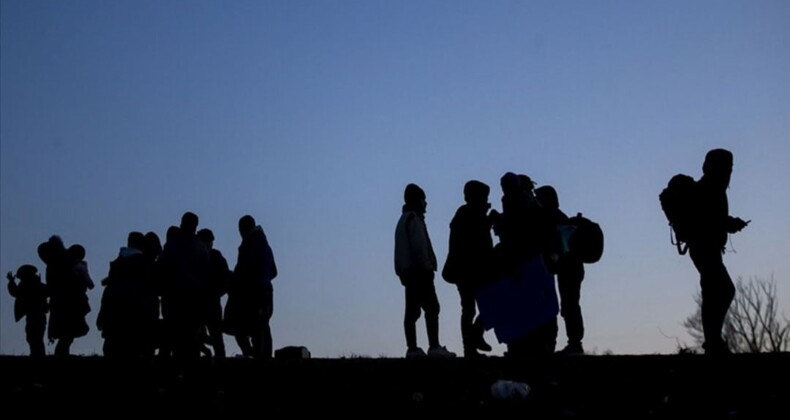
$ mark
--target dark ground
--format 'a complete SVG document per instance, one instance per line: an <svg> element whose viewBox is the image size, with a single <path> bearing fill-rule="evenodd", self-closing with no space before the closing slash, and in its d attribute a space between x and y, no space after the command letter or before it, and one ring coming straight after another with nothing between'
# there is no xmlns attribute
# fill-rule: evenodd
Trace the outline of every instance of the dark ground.
<svg viewBox="0 0 790 420"><path fill-rule="evenodd" d="M73 357L62 361L51 357L38 361L16 356L0 356L0 371L3 412L13 414L13 418L40 418L51 415L85 418L211 417L294 418L343 415L387 418L425 414L468 418L500 414L517 415L523 418L707 418L787 418L790 407L790 353L753 355L745 354L716 358L694 355L572 356L517 361L505 358L433 360L380 359L363 358L260 361L232 358L212 363L205 359L188 366L161 360L120 363L99 357ZM524 382L532 388L524 400L499 400L492 398L489 386L499 378Z"/></svg>

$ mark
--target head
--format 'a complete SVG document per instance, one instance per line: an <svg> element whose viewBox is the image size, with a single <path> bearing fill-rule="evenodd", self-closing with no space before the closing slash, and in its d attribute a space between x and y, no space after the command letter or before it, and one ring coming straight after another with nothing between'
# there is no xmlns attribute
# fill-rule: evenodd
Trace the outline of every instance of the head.
<svg viewBox="0 0 790 420"><path fill-rule="evenodd" d="M511 172L506 172L500 179L500 184L503 194L509 194L517 192L520 188L520 183L519 176Z"/></svg>
<svg viewBox="0 0 790 420"><path fill-rule="evenodd" d="M519 184L522 189L526 192L531 192L534 190L535 182L528 176L524 174L519 174L518 176L519 180Z"/></svg>
<svg viewBox="0 0 790 420"><path fill-rule="evenodd" d="M133 231L128 234L127 239L127 247L136 249L142 252L146 247L146 242L145 235L142 233L137 231Z"/></svg>
<svg viewBox="0 0 790 420"><path fill-rule="evenodd" d="M553 187L549 185L545 185L540 187L535 190L536 197L540 203L544 208L549 209L555 210L559 208L558 196L556 191Z"/></svg>
<svg viewBox="0 0 790 420"><path fill-rule="evenodd" d="M199 223L199 220L197 215L191 212L186 212L182 215L180 227L181 231L187 234L193 235L196 233L197 227Z"/></svg>
<svg viewBox="0 0 790 420"><path fill-rule="evenodd" d="M24 281L38 278L38 271L36 267L32 265L26 264L19 267L16 273L16 277Z"/></svg>
<svg viewBox="0 0 790 420"><path fill-rule="evenodd" d="M198 231L197 235L200 241L209 249L213 248L213 243L215 239L213 232L209 228L205 228Z"/></svg>
<svg viewBox="0 0 790 420"><path fill-rule="evenodd" d="M40 244L37 249L38 255L44 263L48 265L62 260L66 254L66 248L61 238L57 235L52 235L47 241Z"/></svg>
<svg viewBox="0 0 790 420"><path fill-rule="evenodd" d="M78 244L74 244L68 248L67 253L69 258L73 261L83 261L86 255L86 251L83 246Z"/></svg>
<svg viewBox="0 0 790 420"><path fill-rule="evenodd" d="M238 224L239 232L242 237L256 228L256 220L250 215L243 215L239 220Z"/></svg>
<svg viewBox="0 0 790 420"><path fill-rule="evenodd" d="M150 231L145 234L145 249L144 253L149 255L158 256L162 251L162 245L159 237L154 231Z"/></svg>
<svg viewBox="0 0 790 420"><path fill-rule="evenodd" d="M713 149L706 154L703 166L703 176L712 180L726 188L729 184L733 166L733 154L729 151L725 149Z"/></svg>
<svg viewBox="0 0 790 420"><path fill-rule="evenodd" d="M416 184L411 183L406 186L404 193L404 197L405 207L418 212L424 213L427 207L427 204L425 192Z"/></svg>
<svg viewBox="0 0 790 420"><path fill-rule="evenodd" d="M166 234L166 242L169 242L175 240L180 233L181 229L178 226L172 225L167 229Z"/></svg>
<svg viewBox="0 0 790 420"><path fill-rule="evenodd" d="M469 180L464 187L464 198L467 204L478 205L488 204L488 199L490 191L490 187L484 183L476 180Z"/></svg>

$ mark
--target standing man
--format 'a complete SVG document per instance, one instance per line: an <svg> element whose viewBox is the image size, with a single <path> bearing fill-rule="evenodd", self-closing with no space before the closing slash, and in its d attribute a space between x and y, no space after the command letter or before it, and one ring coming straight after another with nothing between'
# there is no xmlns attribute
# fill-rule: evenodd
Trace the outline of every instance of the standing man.
<svg viewBox="0 0 790 420"><path fill-rule="evenodd" d="M559 353L569 355L585 354L582 344L584 333L584 326L582 312L580 304L580 293L585 274L583 262L574 254L567 252L561 252L561 245L555 243L552 247L556 252L556 262L551 258L546 258L546 260L552 261L556 274L560 300L560 313L564 320L567 344ZM568 224L569 218L560 208L557 192L551 185L540 186L535 191L536 197L546 212L553 228L558 232L557 227Z"/></svg>
<svg viewBox="0 0 790 420"><path fill-rule="evenodd" d="M449 351L439 343L439 318L440 306L434 285L434 274L437 268L437 263L424 220L427 204L424 191L415 184L409 184L405 187L402 214L397 224L395 235L395 271L405 289L405 304L404 327L407 345L406 358L416 358L426 356L425 352L417 345L416 324L423 310L425 314L425 320L429 344L428 357L455 357L455 353Z"/></svg>
<svg viewBox="0 0 790 420"><path fill-rule="evenodd" d="M725 317L735 294L735 287L723 262L723 255L729 234L738 232L747 226L749 222L729 215L728 200L726 191L729 186L733 165L733 153L724 149L714 149L707 152L703 166L703 175L697 183L698 202L698 219L697 228L689 242L689 253L692 261L699 272L702 300L701 310L704 338L703 348L706 354L727 354L731 352L721 335Z"/></svg>
<svg viewBox="0 0 790 420"><path fill-rule="evenodd" d="M222 310L221 299L227 292L228 283L231 274L226 260L220 251L213 247L215 238L213 232L209 229L205 228L198 231L197 236L207 249L209 253L209 263L210 271L208 284L209 288L204 315L210 342L213 348L215 358L225 358L226 354L223 336L222 323Z"/></svg>
<svg viewBox="0 0 790 420"><path fill-rule="evenodd" d="M168 330L168 338L174 357L184 360L197 359L203 346L204 309L209 293L209 252L196 235L199 219L195 213L186 212L182 215L179 227L169 229L163 251L158 261L163 279L163 314Z"/></svg>
<svg viewBox="0 0 790 420"><path fill-rule="evenodd" d="M273 354L273 345L271 331L269 322L273 314L273 290L272 281L278 274L272 250L261 226L256 225L255 219L248 214L240 218L238 225L242 241L238 249L238 258L234 273L231 298L240 298L236 303L240 304L242 316L251 318L241 320L241 324L250 328L242 327L240 333L235 335L237 342L245 354L251 354L254 358L271 359Z"/></svg>
<svg viewBox="0 0 790 420"><path fill-rule="evenodd" d="M457 286L461 301L461 332L465 358L471 358L484 356L477 350L492 351L491 347L484 339L484 329L480 318L475 319L477 312L476 292L490 280L492 275L493 242L491 236L491 222L488 216L490 186L476 180L470 180L465 184L463 192L466 204L460 206L450 224L449 252L442 273L443 279Z"/></svg>

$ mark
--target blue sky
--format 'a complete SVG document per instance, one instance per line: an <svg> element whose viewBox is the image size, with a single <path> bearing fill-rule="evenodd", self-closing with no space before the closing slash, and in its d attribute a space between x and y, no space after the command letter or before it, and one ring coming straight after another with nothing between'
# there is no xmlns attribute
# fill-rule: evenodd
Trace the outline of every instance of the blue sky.
<svg viewBox="0 0 790 420"><path fill-rule="evenodd" d="M0 269L4 273L28 262L42 268L35 247L53 233L85 246L93 279L101 280L130 230L165 232L188 209L216 233L215 245L233 265L239 240L236 225L240 215L253 214L268 234L279 267L272 324L275 347L304 344L317 357L357 355L402 357L406 349L402 329L403 291L393 269L394 232L407 182L420 184L428 195L427 225L441 266L446 256L450 220L462 200L463 183L476 178L492 186L491 203L500 209L499 176L508 171L527 173L538 183L556 186L565 213L582 212L603 226L607 243L602 261L588 267L582 291L586 349L627 354L670 353L691 340L680 324L693 311L698 279L690 260L675 253L657 195L675 172L699 176L705 151L722 146L735 152L735 168L729 193L731 213L753 221L747 229L733 238L725 261L733 277L775 277L782 309L790 317L790 194L784 184L790 175L790 3L782 1L639 2L439 1L84 1L76 2L3 0L0 11ZM460 304L456 289L437 277L441 341L452 350L460 351ZM26 354L23 325L13 323L11 297L0 291L0 354ZM101 339L94 327L101 289L91 291L90 333L72 346L80 354L101 353ZM417 339L425 346L424 324L420 321Z"/></svg>

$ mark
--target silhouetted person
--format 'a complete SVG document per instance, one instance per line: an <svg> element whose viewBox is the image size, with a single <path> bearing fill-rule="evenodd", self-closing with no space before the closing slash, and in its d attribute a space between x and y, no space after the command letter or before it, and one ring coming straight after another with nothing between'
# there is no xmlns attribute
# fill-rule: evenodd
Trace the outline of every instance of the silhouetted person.
<svg viewBox="0 0 790 420"><path fill-rule="evenodd" d="M703 166L703 175L698 182L698 212L699 218L696 230L689 241L689 254L700 275L702 301L701 310L703 329L705 342L703 346L706 354L725 354L730 352L721 335L724 319L735 294L734 285L723 262L723 255L729 234L738 232L749 224L740 218L730 216L726 191L729 186L733 163L733 156L730 151L723 149L715 149L707 152Z"/></svg>
<svg viewBox="0 0 790 420"><path fill-rule="evenodd" d="M67 253L70 259L70 263L72 264L72 272L77 282L87 290L92 290L95 286L95 285L89 273L87 262L85 260L86 252L84 247L78 244L74 244L68 248Z"/></svg>
<svg viewBox="0 0 790 420"><path fill-rule="evenodd" d="M159 264L163 278L170 306L169 312L172 322L168 323L172 340L174 356L183 359L195 359L200 356L202 327L206 324L202 316L209 291L208 281L209 271L209 252L196 236L196 232L199 220L197 215L191 212L186 212L182 216L179 228L172 239L168 238L159 260Z"/></svg>
<svg viewBox="0 0 790 420"><path fill-rule="evenodd" d="M80 253L78 248L68 252L59 236L54 235L47 241L38 246L38 254L47 267L45 276L50 298L50 317L48 329L48 336L51 341L57 341L54 355L62 357L70 355L70 347L75 338L85 336L89 330L85 317L91 310L88 302L87 289L92 285L81 275L82 267L78 258Z"/></svg>
<svg viewBox="0 0 790 420"><path fill-rule="evenodd" d="M582 343L584 332L583 318L580 303L580 291L585 272L583 262L575 255L561 251L562 244L558 242L553 245L556 251L553 255L558 259L552 264L556 273L560 300L560 313L564 320L567 339L567 345L559 352L565 354L584 354ZM536 197L548 214L553 226L557 229L568 223L569 217L560 209L557 191L549 185L540 187L535 190Z"/></svg>
<svg viewBox="0 0 790 420"><path fill-rule="evenodd" d="M543 209L534 194L534 182L526 175L517 175L509 171L500 178L502 193L502 215L492 211L495 222L494 230L501 242L495 246L494 257L497 275L516 279L520 281L530 281L530 278L521 278L520 271L522 265L535 258L543 260L550 255L553 241L551 222L547 212ZM557 325L556 317L552 317L549 321L521 336L506 343L508 348L508 356L517 357L553 354L556 345Z"/></svg>
<svg viewBox="0 0 790 420"><path fill-rule="evenodd" d="M439 318L440 306L434 284L434 274L437 268L437 263L424 219L427 203L424 191L415 184L409 184L405 187L402 214L397 224L395 234L395 250L394 255L395 271L405 289L405 304L404 327L407 346L406 358L415 358L427 355L417 344L416 323L423 310L425 313L425 320L429 346L428 355L434 357L455 357L455 353L450 352L439 342Z"/></svg>
<svg viewBox="0 0 790 420"><path fill-rule="evenodd" d="M229 295L226 307L226 332L234 336L244 355L265 359L271 359L273 352L273 345L270 324L270 320L273 314L273 291L272 280L278 275L274 256L262 227L257 225L255 219L248 214L240 218L238 225L242 240L238 250L238 257L228 293Z"/></svg>
<svg viewBox="0 0 790 420"><path fill-rule="evenodd" d="M143 317L141 320L143 327L142 347L143 355L147 357L153 356L156 352L157 348L161 347L162 336L164 331L160 317L161 306L160 299L162 291L162 280L159 276L158 267L158 259L162 251L162 246L158 235L154 231L149 231L144 235L143 254L145 265L145 270L142 289L141 291L143 303Z"/></svg>
<svg viewBox="0 0 790 420"><path fill-rule="evenodd" d="M108 277L101 282L104 287L99 313L97 317L97 327L101 332L104 339L103 354L107 357L115 357L134 358L150 355L150 312L150 296L146 296L146 279L148 266L143 251L145 247L145 236L140 232L130 232L127 238L127 246L121 248L117 258L111 262Z"/></svg>
<svg viewBox="0 0 790 420"><path fill-rule="evenodd" d="M550 228L547 224L546 215L534 195L534 183L527 175L519 175L509 172L500 177L500 185L503 193L502 200L502 214L492 211L496 223L494 227L495 232L500 239L501 248L498 252L505 269L512 269L528 259L539 255L548 249L550 241Z"/></svg>
<svg viewBox="0 0 790 420"><path fill-rule="evenodd" d="M14 317L17 322L25 318L25 333L31 357L45 357L44 335L46 328L46 314L48 310L47 295L47 288L42 282L35 266L26 264L19 267L15 276L11 271L7 273L9 295L15 298L14 307ZM15 277L20 279L19 285L15 281Z"/></svg>
<svg viewBox="0 0 790 420"><path fill-rule="evenodd" d="M165 266L162 259L162 255L164 251L164 246L159 254L155 267L155 276L160 298L161 318L159 325L157 336L157 341L159 349L158 356L163 357L168 357L172 356L174 345L174 334L177 311L177 300L175 282L168 278L171 267ZM180 227L172 225L166 230L165 242L165 246L169 243L176 243L180 235Z"/></svg>
<svg viewBox="0 0 790 420"><path fill-rule="evenodd" d="M484 341L484 329L480 319L474 319L477 313L476 292L492 279L492 270L493 242L491 236L491 223L487 213L490 207L488 200L490 187L479 181L473 180L466 183L464 187L464 197L466 204L460 206L450 224L449 251L442 274L447 281L457 286L461 301L461 331L465 357L480 357L478 350L489 351L493 348Z"/></svg>
<svg viewBox="0 0 790 420"><path fill-rule="evenodd" d="M201 229L198 233L199 238L209 251L209 263L210 267L209 282L209 294L206 309L206 324L208 335L208 340L214 351L214 356L220 358L224 358L226 354L223 335L221 298L227 293L227 289L231 274L226 260L220 251L213 247L214 239L214 233L209 229Z"/></svg>

